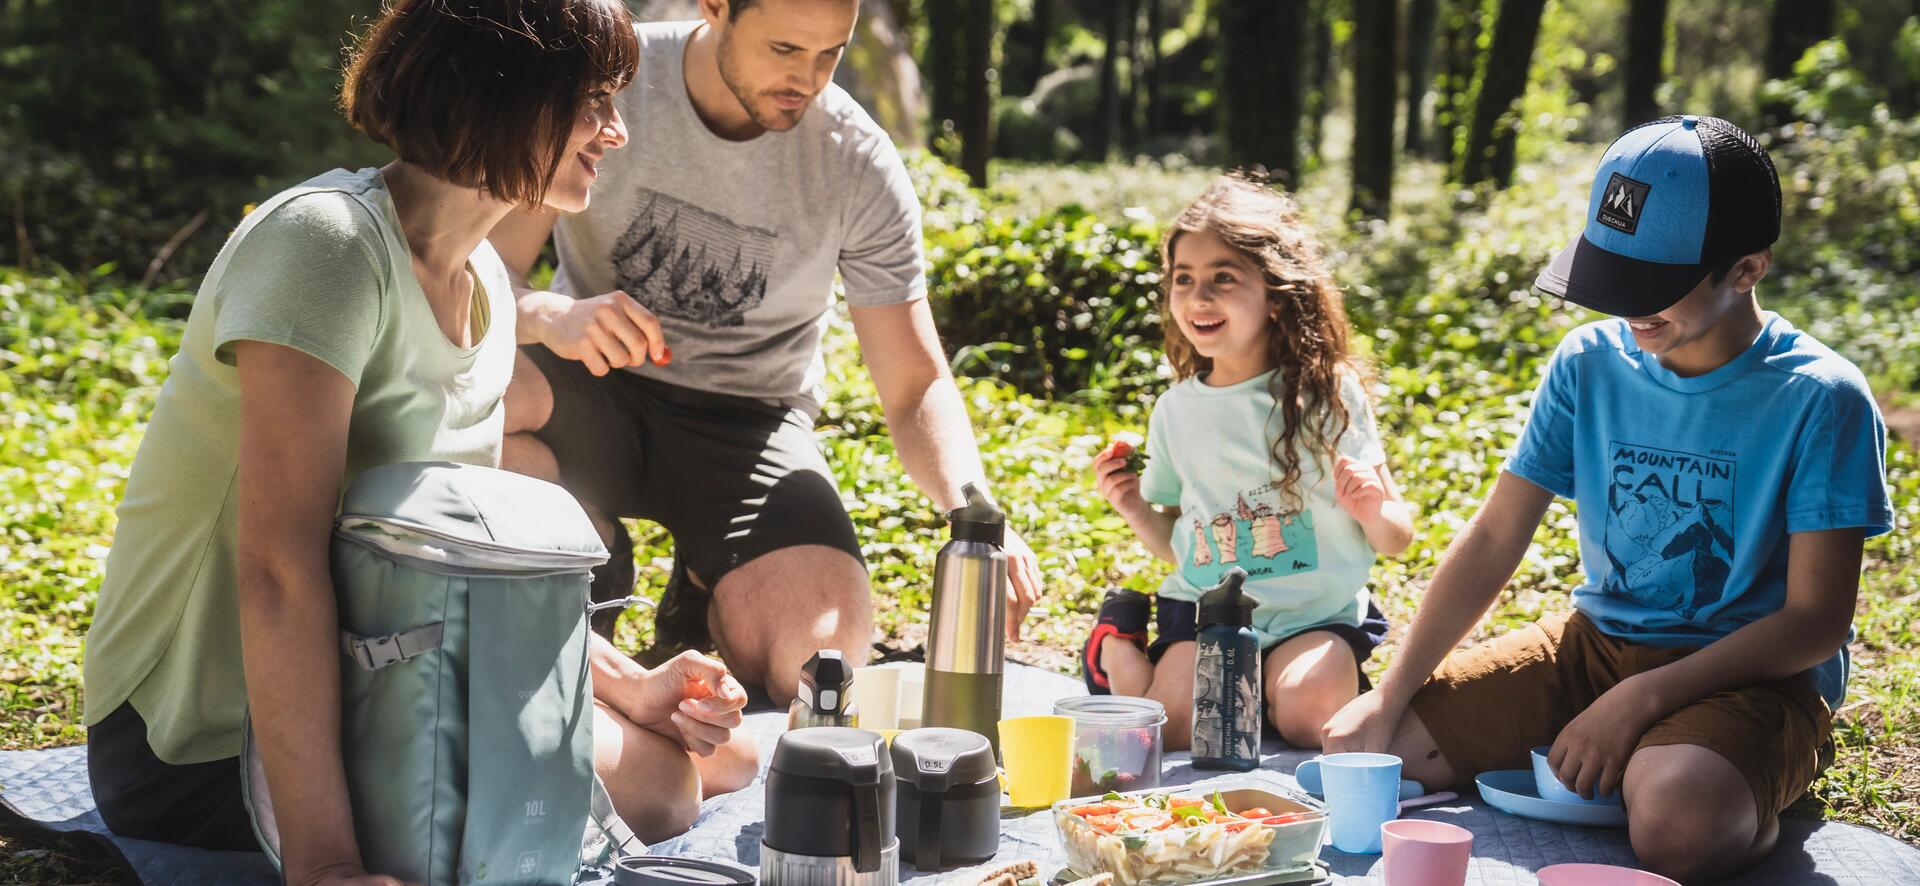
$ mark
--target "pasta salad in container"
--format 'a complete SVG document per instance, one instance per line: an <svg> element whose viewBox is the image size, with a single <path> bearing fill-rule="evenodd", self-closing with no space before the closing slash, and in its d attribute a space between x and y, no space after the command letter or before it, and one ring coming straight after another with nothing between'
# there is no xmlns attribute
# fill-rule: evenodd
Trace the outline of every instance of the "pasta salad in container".
<svg viewBox="0 0 1920 886"><path fill-rule="evenodd" d="M1195 793L1144 791L1065 801L1053 807L1056 826L1073 870L1082 875L1112 873L1118 886L1173 886L1244 874L1303 868L1317 859L1327 820L1324 806L1303 795L1262 787Z"/></svg>

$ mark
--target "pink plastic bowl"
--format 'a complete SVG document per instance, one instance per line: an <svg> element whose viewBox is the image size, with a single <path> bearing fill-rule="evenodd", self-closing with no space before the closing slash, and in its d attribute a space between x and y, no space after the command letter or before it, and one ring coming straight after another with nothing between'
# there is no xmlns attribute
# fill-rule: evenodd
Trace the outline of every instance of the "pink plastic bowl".
<svg viewBox="0 0 1920 886"><path fill-rule="evenodd" d="M1560 864L1544 868L1536 873L1541 886L1680 886L1676 881L1656 874L1629 868L1599 864Z"/></svg>

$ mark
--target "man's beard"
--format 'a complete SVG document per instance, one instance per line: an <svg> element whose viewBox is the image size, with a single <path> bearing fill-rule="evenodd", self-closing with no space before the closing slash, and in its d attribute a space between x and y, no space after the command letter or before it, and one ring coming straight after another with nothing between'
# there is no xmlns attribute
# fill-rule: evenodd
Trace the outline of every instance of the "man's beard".
<svg viewBox="0 0 1920 886"><path fill-rule="evenodd" d="M805 113L806 105L791 112L775 107L762 108L757 100L766 98L767 94L755 95L739 84L733 64L730 36L723 36L717 50L718 67L723 83L742 106L756 125L768 131L786 131L798 125Z"/></svg>

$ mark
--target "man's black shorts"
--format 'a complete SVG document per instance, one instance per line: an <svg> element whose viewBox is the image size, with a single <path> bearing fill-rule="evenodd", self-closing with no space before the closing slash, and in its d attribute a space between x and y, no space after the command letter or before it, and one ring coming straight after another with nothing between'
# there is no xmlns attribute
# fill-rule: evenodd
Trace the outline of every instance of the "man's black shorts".
<svg viewBox="0 0 1920 886"><path fill-rule="evenodd" d="M582 363L557 356L545 347L533 344L522 349L544 374L553 392L553 414L536 436L554 452L565 489L608 516L641 518L662 524L675 538L676 584L689 570L698 586L713 589L731 570L768 553L795 546L818 545L838 549L863 562L856 535L806 413L760 400L694 390L619 371L595 378Z"/></svg>

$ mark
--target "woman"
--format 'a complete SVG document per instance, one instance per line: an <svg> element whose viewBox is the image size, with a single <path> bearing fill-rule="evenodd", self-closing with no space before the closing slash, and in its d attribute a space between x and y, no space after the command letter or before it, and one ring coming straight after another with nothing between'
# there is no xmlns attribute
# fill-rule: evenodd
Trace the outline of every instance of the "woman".
<svg viewBox="0 0 1920 886"><path fill-rule="evenodd" d="M620 0L395 0L358 42L346 72L342 102L350 123L397 154L384 168L329 172L270 199L241 223L205 278L127 485L85 661L90 773L102 819L120 835L224 849L257 849L240 796L238 754L249 709L276 807L305 814L280 817L283 858L288 882L391 882L362 872L341 764L336 603L327 565L331 523L342 489L366 467L429 459L497 466L502 436L502 398L515 362L514 295L501 261L483 238L515 206L574 212L586 207L599 158L628 140L610 96L635 73L638 51L628 14ZM598 705L596 766L609 774L617 807L643 835L687 820L701 789L687 750L711 754L738 722L745 696L715 661L690 657L649 673L605 647L594 650ZM656 770L650 790L627 785L634 773Z"/></svg>

